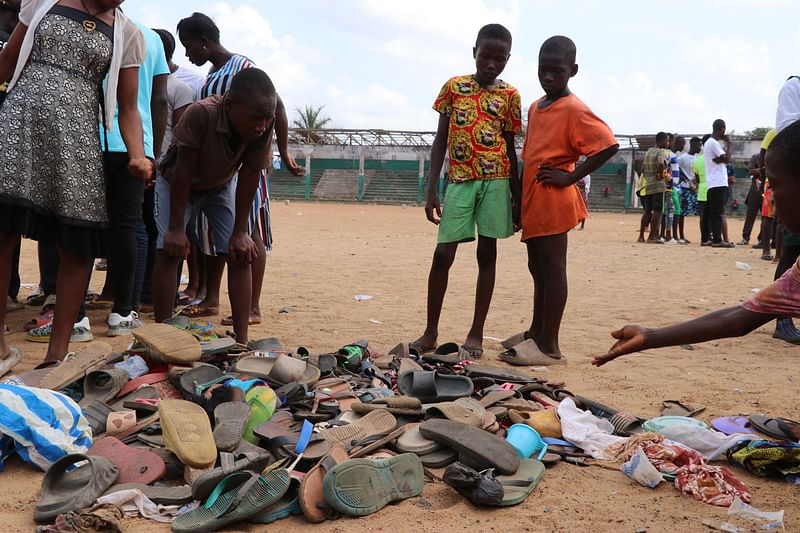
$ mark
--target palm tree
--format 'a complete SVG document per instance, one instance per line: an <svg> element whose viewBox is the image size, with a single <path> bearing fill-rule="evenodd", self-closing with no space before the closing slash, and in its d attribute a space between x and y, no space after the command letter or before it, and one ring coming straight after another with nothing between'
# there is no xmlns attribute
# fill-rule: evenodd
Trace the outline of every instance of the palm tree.
<svg viewBox="0 0 800 533"><path fill-rule="evenodd" d="M306 105L303 109L295 108L298 118L293 120L292 125L303 132L306 136L307 142L317 142L320 138L314 131L324 129L327 125L331 123L331 119L321 115L324 105L316 107Z"/></svg>

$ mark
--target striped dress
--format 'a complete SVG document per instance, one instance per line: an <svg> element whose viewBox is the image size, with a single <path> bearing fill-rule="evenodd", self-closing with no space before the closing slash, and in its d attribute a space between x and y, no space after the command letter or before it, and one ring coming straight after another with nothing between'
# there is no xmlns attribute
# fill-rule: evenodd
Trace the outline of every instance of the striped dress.
<svg viewBox="0 0 800 533"><path fill-rule="evenodd" d="M198 94L198 100L214 95L222 96L229 90L233 77L243 69L255 67L254 63L245 56L233 54L227 62L218 70L209 72ZM268 170L263 169L259 178L259 185L249 219L248 230L251 235L257 228L268 252L272 249L272 236L270 220ZM227 250L216 250L210 235L211 229L205 217L201 214L197 217L193 217L196 227L190 228L194 233L202 251L207 255L217 255L217 253L227 253Z"/></svg>

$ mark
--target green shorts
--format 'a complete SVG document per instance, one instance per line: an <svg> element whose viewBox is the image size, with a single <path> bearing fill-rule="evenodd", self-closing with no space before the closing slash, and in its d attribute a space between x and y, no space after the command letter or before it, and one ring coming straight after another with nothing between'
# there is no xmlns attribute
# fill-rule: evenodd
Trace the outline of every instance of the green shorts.
<svg viewBox="0 0 800 533"><path fill-rule="evenodd" d="M507 238L513 235L512 209L509 179L494 179L492 180L475 180L448 184L445 195L442 217L439 227L438 243L443 244L474 241L476 225L479 236L498 239Z"/></svg>
<svg viewBox="0 0 800 533"><path fill-rule="evenodd" d="M674 206L674 216L678 216L682 215L681 200L681 195L678 187L673 187L672 192L672 199Z"/></svg>

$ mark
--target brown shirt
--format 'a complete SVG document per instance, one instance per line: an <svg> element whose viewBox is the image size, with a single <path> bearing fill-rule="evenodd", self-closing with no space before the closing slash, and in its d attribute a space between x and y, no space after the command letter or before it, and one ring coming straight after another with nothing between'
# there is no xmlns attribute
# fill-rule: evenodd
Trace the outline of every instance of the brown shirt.
<svg viewBox="0 0 800 533"><path fill-rule="evenodd" d="M215 95L189 105L181 119L173 131L173 148L165 155L160 164L160 172L169 182L174 174L176 160L175 146L198 150L200 155L196 169L192 173L191 182L191 190L200 191L216 188L230 181L241 165L258 169L265 168L270 159L269 148L270 131L265 132L261 137L248 143L241 142L233 149L230 141L236 136L231 127L224 104L225 97Z"/></svg>

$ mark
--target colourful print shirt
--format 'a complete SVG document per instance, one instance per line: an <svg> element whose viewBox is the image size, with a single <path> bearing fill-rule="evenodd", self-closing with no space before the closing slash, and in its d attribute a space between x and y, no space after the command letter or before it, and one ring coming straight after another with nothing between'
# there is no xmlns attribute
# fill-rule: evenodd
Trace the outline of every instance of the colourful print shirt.
<svg viewBox="0 0 800 533"><path fill-rule="evenodd" d="M482 88L469 74L452 78L445 83L433 105L436 111L449 117L448 145L450 160L449 181L458 182L509 178L510 166L504 132L518 133L522 130L520 94L516 89L504 81L499 81L496 87L489 89Z"/></svg>

